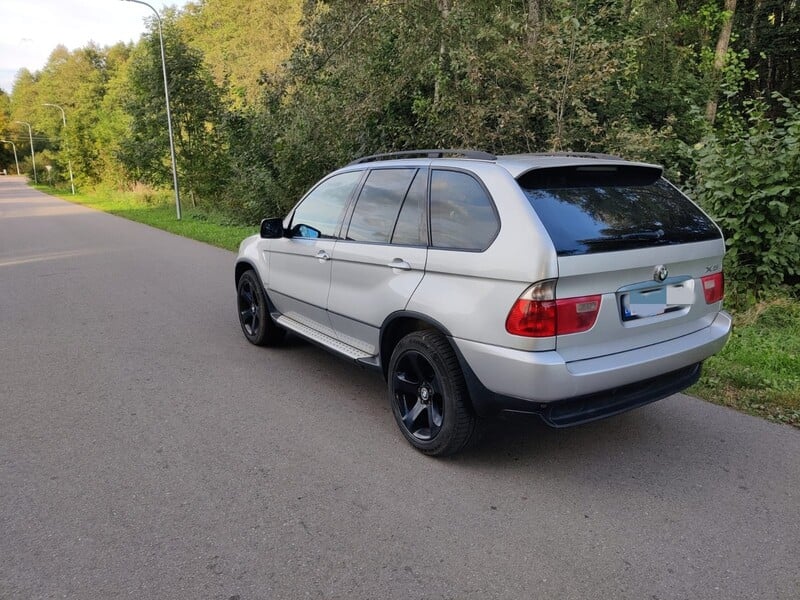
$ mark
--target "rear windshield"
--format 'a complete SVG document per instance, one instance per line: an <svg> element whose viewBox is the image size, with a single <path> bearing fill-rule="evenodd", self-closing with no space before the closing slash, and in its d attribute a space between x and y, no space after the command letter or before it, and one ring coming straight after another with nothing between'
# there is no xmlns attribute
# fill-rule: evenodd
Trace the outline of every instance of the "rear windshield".
<svg viewBox="0 0 800 600"><path fill-rule="evenodd" d="M530 171L519 177L518 182L547 230L559 255L578 255L711 240L720 238L720 231L696 206L661 177L658 168L618 166L592 166L588 167L568 167Z"/></svg>

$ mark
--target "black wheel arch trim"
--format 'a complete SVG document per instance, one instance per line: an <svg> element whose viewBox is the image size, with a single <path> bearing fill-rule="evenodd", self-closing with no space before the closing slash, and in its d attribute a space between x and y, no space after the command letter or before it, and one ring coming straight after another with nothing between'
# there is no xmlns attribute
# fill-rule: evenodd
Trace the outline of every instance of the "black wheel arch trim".
<svg viewBox="0 0 800 600"><path fill-rule="evenodd" d="M380 328L379 341L379 348L380 366L384 379L388 378L388 366L391 355L388 348L384 348L385 335L393 323L400 319L409 319L428 324L432 328L443 334L453 350L459 363L467 388L471 407L478 416L487 417L498 413L500 409L497 404L495 394L491 392L484 386L471 368L458 347L453 341L453 336L443 324L427 315L415 311L402 310L394 312L387 316Z"/></svg>
<svg viewBox="0 0 800 600"><path fill-rule="evenodd" d="M244 259L238 259L235 264L235 279L234 283L237 288L239 280L245 271L249 270L253 270L258 275L258 271L254 264L250 260Z"/></svg>
<svg viewBox="0 0 800 600"><path fill-rule="evenodd" d="M266 289L258 271L254 264L249 260L244 259L240 259L236 261L235 270L235 285L238 291L238 284L241 277L247 270L252 270L256 275L257 280L260 285L265 298L266 299L268 312L274 317L278 313Z"/></svg>

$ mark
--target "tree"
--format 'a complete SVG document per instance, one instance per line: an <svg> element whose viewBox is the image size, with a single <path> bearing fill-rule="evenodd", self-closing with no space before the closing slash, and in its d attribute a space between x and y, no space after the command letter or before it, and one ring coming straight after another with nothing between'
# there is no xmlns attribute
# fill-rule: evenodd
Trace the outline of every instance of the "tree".
<svg viewBox="0 0 800 600"><path fill-rule="evenodd" d="M756 77L745 86L743 97L753 97L761 93L768 99L772 92L778 92L785 97L796 98L800 89L800 81L797 74L797 63L800 52L800 4L794 0L739 0L737 5L734 29L739 41L738 45L745 47L749 50L746 66L755 71ZM781 110L781 105L773 102L771 108Z"/></svg>
<svg viewBox="0 0 800 600"><path fill-rule="evenodd" d="M224 178L227 174L219 126L223 119L221 93L204 64L202 53L188 45L176 23L176 13L165 14L162 22L178 169L182 186L194 203L203 200L210 201L219 187L219 173ZM132 53L126 92L123 107L130 116L131 131L120 144L120 158L134 179L157 185L166 185L170 180L169 146L159 41L155 23L151 22L150 31Z"/></svg>
<svg viewBox="0 0 800 600"><path fill-rule="evenodd" d="M10 98L6 92L0 89L0 136L3 139L8 139L10 122ZM4 144L0 143L0 168L5 168L10 172L17 172L8 167L14 165L14 158L13 147L8 144Z"/></svg>
<svg viewBox="0 0 800 600"><path fill-rule="evenodd" d="M123 109L127 101L130 63L133 46L120 43L108 49L106 55L106 78L104 94L95 107L96 119L93 132L95 164L95 170L98 174L99 181L117 188L124 188L127 180L127 174L124 166L120 159L123 143L132 127L131 116Z"/></svg>
<svg viewBox="0 0 800 600"><path fill-rule="evenodd" d="M275 74L289 57L300 36L303 0L262 0L258 2L241 2L237 0L202 0L196 4L189 4L178 21L187 43L203 53L205 62L212 74L217 85L228 88L228 99L234 107L255 104L261 92L259 81L266 74Z"/></svg>
<svg viewBox="0 0 800 600"><path fill-rule="evenodd" d="M712 81L716 83L719 79L724 68L733 29L734 16L736 7L736 0L724 0L724 15L715 50L712 74ZM706 118L709 123L713 124L715 120L718 106L718 90L716 85L714 85L706 107Z"/></svg>

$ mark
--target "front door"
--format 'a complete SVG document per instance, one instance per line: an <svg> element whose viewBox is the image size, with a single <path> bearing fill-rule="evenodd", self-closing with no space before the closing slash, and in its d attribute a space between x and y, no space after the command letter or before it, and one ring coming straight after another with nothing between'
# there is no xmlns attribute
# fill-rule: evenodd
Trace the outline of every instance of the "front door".
<svg viewBox="0 0 800 600"><path fill-rule="evenodd" d="M289 237L273 240L270 249L268 279L267 287L270 298L278 311L287 317L328 335L334 336L326 310L331 278L331 267L334 247L348 203L362 175L363 171L352 171L339 174L324 180L305 196L295 209L291 217Z"/></svg>

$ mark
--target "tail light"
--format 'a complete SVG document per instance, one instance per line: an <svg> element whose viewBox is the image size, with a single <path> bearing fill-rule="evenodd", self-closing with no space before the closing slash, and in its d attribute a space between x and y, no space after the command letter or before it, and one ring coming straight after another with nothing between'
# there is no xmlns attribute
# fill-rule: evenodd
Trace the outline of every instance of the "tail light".
<svg viewBox="0 0 800 600"><path fill-rule="evenodd" d="M724 277L723 272L720 272L705 276L701 278L702 285L706 303L709 304L715 303L721 301L724 297Z"/></svg>
<svg viewBox="0 0 800 600"><path fill-rule="evenodd" d="M549 280L532 285L520 296L510 310L506 322L506 329L510 334L528 337L546 337L582 332L592 328L599 312L601 301L601 295L585 296L561 299L555 299L555 280Z"/></svg>

